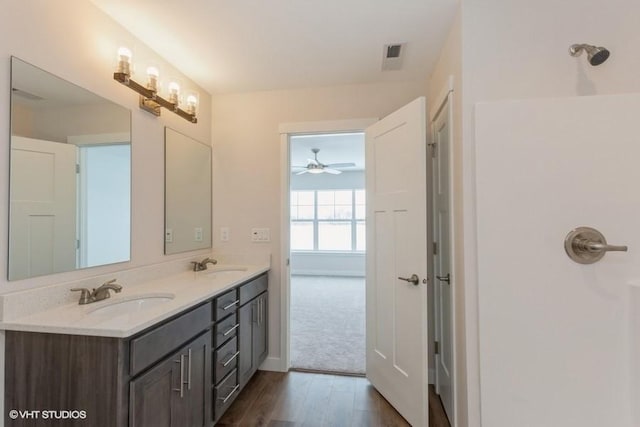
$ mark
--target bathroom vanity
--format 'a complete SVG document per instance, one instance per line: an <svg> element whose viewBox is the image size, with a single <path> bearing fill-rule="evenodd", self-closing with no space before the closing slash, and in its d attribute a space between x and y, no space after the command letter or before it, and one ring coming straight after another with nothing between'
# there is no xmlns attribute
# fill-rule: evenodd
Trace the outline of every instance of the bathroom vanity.
<svg viewBox="0 0 640 427"><path fill-rule="evenodd" d="M94 427L112 427L211 426L220 418L267 356L268 282L266 268L245 268L244 272L217 271L198 273L183 273L175 279L181 285L172 288L170 277L137 288L129 296L115 297L98 307L61 307L1 325L6 329L5 373L5 426L43 425L41 419L10 419L9 410L30 411L84 411L84 418L70 419L59 425L90 425ZM132 305L129 315L110 311L115 306L133 301L149 301L153 298L166 298L168 302L136 312Z"/></svg>

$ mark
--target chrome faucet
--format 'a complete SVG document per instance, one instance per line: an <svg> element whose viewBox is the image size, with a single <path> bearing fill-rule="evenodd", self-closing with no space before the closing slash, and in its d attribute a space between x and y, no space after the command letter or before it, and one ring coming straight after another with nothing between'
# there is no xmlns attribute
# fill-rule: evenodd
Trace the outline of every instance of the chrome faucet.
<svg viewBox="0 0 640 427"><path fill-rule="evenodd" d="M80 291L81 295L79 300L79 304L82 305L91 303L103 300L111 297L109 290L112 290L117 293L121 292L122 286L115 283L117 279L112 279L102 284L100 287L90 290L86 288L72 288L71 291Z"/></svg>
<svg viewBox="0 0 640 427"><path fill-rule="evenodd" d="M217 260L208 257L203 260L199 262L197 261L192 261L193 267L193 271L196 271L194 272L200 271L207 270L207 264L217 265Z"/></svg>

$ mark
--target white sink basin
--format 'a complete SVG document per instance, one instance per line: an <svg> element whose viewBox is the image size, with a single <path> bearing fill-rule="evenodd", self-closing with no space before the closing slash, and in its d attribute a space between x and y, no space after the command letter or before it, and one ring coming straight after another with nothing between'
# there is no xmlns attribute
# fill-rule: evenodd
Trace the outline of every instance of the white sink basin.
<svg viewBox="0 0 640 427"><path fill-rule="evenodd" d="M174 299L176 294L166 293L158 293L156 294L152 294L138 295L120 298L119 299L104 303L97 307L90 308L86 313L89 315L101 315L116 316L124 314L134 314L161 305Z"/></svg>
<svg viewBox="0 0 640 427"><path fill-rule="evenodd" d="M208 278L215 277L228 277L236 275L247 271L247 267L237 266L216 266L200 272L203 276L207 276Z"/></svg>

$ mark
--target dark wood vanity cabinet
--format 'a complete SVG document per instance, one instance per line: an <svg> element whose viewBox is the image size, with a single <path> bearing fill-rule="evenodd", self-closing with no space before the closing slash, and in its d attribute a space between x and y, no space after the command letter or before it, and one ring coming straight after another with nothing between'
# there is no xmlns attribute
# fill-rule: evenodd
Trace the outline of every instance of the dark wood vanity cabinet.
<svg viewBox="0 0 640 427"><path fill-rule="evenodd" d="M211 427L231 404L267 355L267 277L265 273L195 307L190 308L131 337L119 338L12 331L5 331L5 427L26 426L159 427ZM11 419L8 411L12 409L27 411L85 411L86 417L53 422L40 419Z"/></svg>

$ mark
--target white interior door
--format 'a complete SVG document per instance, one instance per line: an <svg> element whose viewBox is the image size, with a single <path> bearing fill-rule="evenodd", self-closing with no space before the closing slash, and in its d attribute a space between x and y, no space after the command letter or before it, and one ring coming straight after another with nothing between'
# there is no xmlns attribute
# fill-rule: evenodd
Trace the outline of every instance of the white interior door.
<svg viewBox="0 0 640 427"><path fill-rule="evenodd" d="M13 280L76 269L76 145L13 136L11 144L11 190L9 279Z"/></svg>
<svg viewBox="0 0 640 427"><path fill-rule="evenodd" d="M436 375L436 391L440 397L450 422L453 424L453 368L452 319L452 281L451 270L450 183L450 102L448 98L433 121L432 161L433 211L434 263L433 279L435 302L435 337L438 347L435 355Z"/></svg>
<svg viewBox="0 0 640 427"><path fill-rule="evenodd" d="M426 426L428 422L427 335L427 284L422 282L426 275L426 127L425 98L419 98L368 128L366 132L367 246L366 304L367 362L367 377L380 393L414 426ZM413 275L418 276L415 284L399 279L399 277L409 278Z"/></svg>
<svg viewBox="0 0 640 427"><path fill-rule="evenodd" d="M638 118L640 95L628 95L500 102L478 105L476 114L479 307L482 425L494 427L531 426L628 427L640 425L639 373L640 361L640 226L640 184ZM629 252L609 252L598 262L586 265L573 262L565 252L564 241L569 231L580 226L588 226L601 230L610 244L628 245Z"/></svg>

